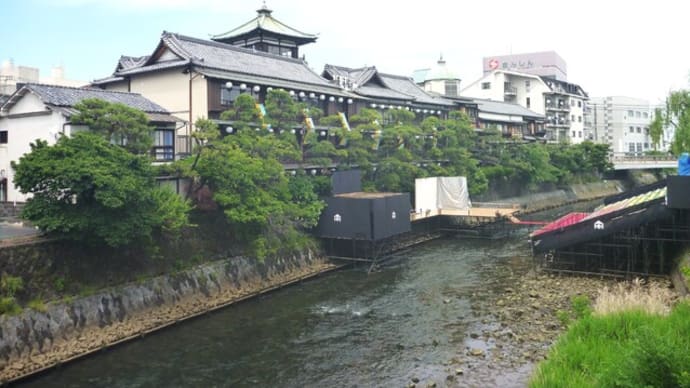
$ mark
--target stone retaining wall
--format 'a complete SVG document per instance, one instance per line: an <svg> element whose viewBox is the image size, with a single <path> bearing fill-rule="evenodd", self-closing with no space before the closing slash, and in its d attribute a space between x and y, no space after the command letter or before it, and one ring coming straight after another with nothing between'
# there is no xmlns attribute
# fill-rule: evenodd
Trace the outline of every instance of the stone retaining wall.
<svg viewBox="0 0 690 388"><path fill-rule="evenodd" d="M251 295L308 277L333 268L323 259L308 252L301 255L287 258L267 259L263 264L251 259L238 257L205 264L190 270L170 275L157 277L137 284L129 284L69 302L47 304L45 311L26 310L18 316L0 316L0 382L7 382L118 342L175 322L184 318L206 312Z"/></svg>
<svg viewBox="0 0 690 388"><path fill-rule="evenodd" d="M532 212L541 210L556 206L560 206L571 202L592 200L623 192L623 186L621 182L615 181L604 181L595 183L581 184L572 185L566 188L547 192L530 194L524 196L501 199L501 202L519 204L524 212Z"/></svg>
<svg viewBox="0 0 690 388"><path fill-rule="evenodd" d="M24 204L22 203L4 202L0 202L0 220L9 221L14 221L19 220L20 215Z"/></svg>

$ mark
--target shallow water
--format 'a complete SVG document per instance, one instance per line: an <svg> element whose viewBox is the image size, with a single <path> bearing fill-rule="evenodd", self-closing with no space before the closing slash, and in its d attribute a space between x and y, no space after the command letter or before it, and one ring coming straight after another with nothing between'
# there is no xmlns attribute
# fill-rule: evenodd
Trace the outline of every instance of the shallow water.
<svg viewBox="0 0 690 388"><path fill-rule="evenodd" d="M492 325L491 318L472 309L489 293L499 292L516 273L526 273L532 262L524 240L495 241L444 239L427 243L408 252L397 262L368 275L365 268L337 272L248 301L188 322L63 367L25 383L25 387L292 387L406 386L414 376L422 383L434 381L443 386L455 367L450 361L470 348L491 349L492 342L470 338L469 333L481 326ZM485 370L464 374L463 380L446 383L461 386L523 386L531 365L523 365L514 370Z"/></svg>

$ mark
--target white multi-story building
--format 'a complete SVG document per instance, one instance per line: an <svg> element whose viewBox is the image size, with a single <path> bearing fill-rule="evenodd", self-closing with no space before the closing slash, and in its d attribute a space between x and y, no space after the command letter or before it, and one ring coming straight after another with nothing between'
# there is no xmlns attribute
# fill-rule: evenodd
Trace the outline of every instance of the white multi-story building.
<svg viewBox="0 0 690 388"><path fill-rule="evenodd" d="M545 116L545 137L549 140L559 142L565 141L575 144L585 140L584 127L584 109L588 96L580 86L551 78L524 73L497 69L488 73L478 80L470 84L461 91L462 96L473 97L515 103Z"/></svg>
<svg viewBox="0 0 690 388"><path fill-rule="evenodd" d="M591 130L588 136L594 142L609 144L614 154L641 154L654 148L649 133L649 127L653 117L653 112L648 101L643 99L621 96L609 96L605 97L592 98L589 102L587 112L587 121L591 126ZM662 136L658 149L667 150L671 140Z"/></svg>

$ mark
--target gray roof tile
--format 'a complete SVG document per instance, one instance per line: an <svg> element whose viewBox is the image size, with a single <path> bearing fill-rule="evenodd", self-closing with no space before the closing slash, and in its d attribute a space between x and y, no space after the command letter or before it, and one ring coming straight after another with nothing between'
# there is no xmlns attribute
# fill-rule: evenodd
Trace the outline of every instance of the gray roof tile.
<svg viewBox="0 0 690 388"><path fill-rule="evenodd" d="M353 69L341 66L330 65L326 64L323 73L335 80L338 77L345 77L350 81L350 85L354 85L353 92L364 96L376 98L386 98L404 100L412 103L431 104L436 105L451 106L456 105L451 101L443 98L430 95L417 85L414 82L411 77L400 76L378 72L375 67L366 67Z"/></svg>
<svg viewBox="0 0 690 388"><path fill-rule="evenodd" d="M338 95L344 95L340 90L309 68L304 60L278 56L214 41L200 39L172 33L164 32L160 44L165 46L179 56L179 60L155 63L155 57L151 57L144 66L134 67L116 72L113 76L122 76L183 66L190 63L202 71L216 71L219 77L222 73L239 81L262 83L269 85L276 80L282 80L291 83L297 89L309 91L318 91Z"/></svg>
<svg viewBox="0 0 690 388"><path fill-rule="evenodd" d="M70 108L85 99L96 98L113 103L120 103L147 113L161 113L166 114L169 112L159 105L145 98L139 94L133 93L111 91L99 89L79 88L51 85L35 84L26 84L14 94L6 104L2 106L2 111L9 108L8 104L14 104L13 99L15 95L20 97L29 92L36 94L46 105L63 108Z"/></svg>
<svg viewBox="0 0 690 388"><path fill-rule="evenodd" d="M443 98L431 96L420 87L409 77L408 77L379 73L379 75L388 86L397 91L411 96L419 103L443 105L452 106L454 103Z"/></svg>
<svg viewBox="0 0 690 388"><path fill-rule="evenodd" d="M409 101L413 99L411 95L404 94L389 88L382 87L377 85L364 85L366 86L361 86L354 90L354 92L360 95L368 97L378 98L395 99Z"/></svg>
<svg viewBox="0 0 690 388"><path fill-rule="evenodd" d="M257 11L258 15L253 19L227 32L212 36L213 40L229 39L249 33L256 30L262 30L272 32L276 34L292 37L301 40L308 40L312 41L317 39L317 35L302 32L283 23L271 16L272 11L267 8L264 3L262 8Z"/></svg>
<svg viewBox="0 0 690 388"><path fill-rule="evenodd" d="M142 66L149 58L149 56L142 56L136 57L130 56L126 56L122 55L119 60L115 71L120 71Z"/></svg>
<svg viewBox="0 0 690 388"><path fill-rule="evenodd" d="M480 99L472 99L478 106L478 110L482 112L511 115L527 117L538 119L544 119L544 116L521 106L517 104L499 101Z"/></svg>

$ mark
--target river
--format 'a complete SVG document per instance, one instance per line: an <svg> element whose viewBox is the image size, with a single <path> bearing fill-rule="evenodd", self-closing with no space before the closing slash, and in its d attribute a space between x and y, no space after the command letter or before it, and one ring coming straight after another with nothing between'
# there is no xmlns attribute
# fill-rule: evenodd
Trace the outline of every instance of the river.
<svg viewBox="0 0 690 388"><path fill-rule="evenodd" d="M26 382L23 387L277 387L406 386L412 381L446 383L456 372L468 385L524 385L530 365L505 370L477 369L476 373L456 371L453 363L470 348L488 349L492 343L468 335L480 326L492 325L492 316L475 310L486 292L500 291L512 276L529 270L531 263L525 240L491 241L446 238L427 243L404 254L396 262L368 275L364 268L340 271L236 305L62 367Z"/></svg>

